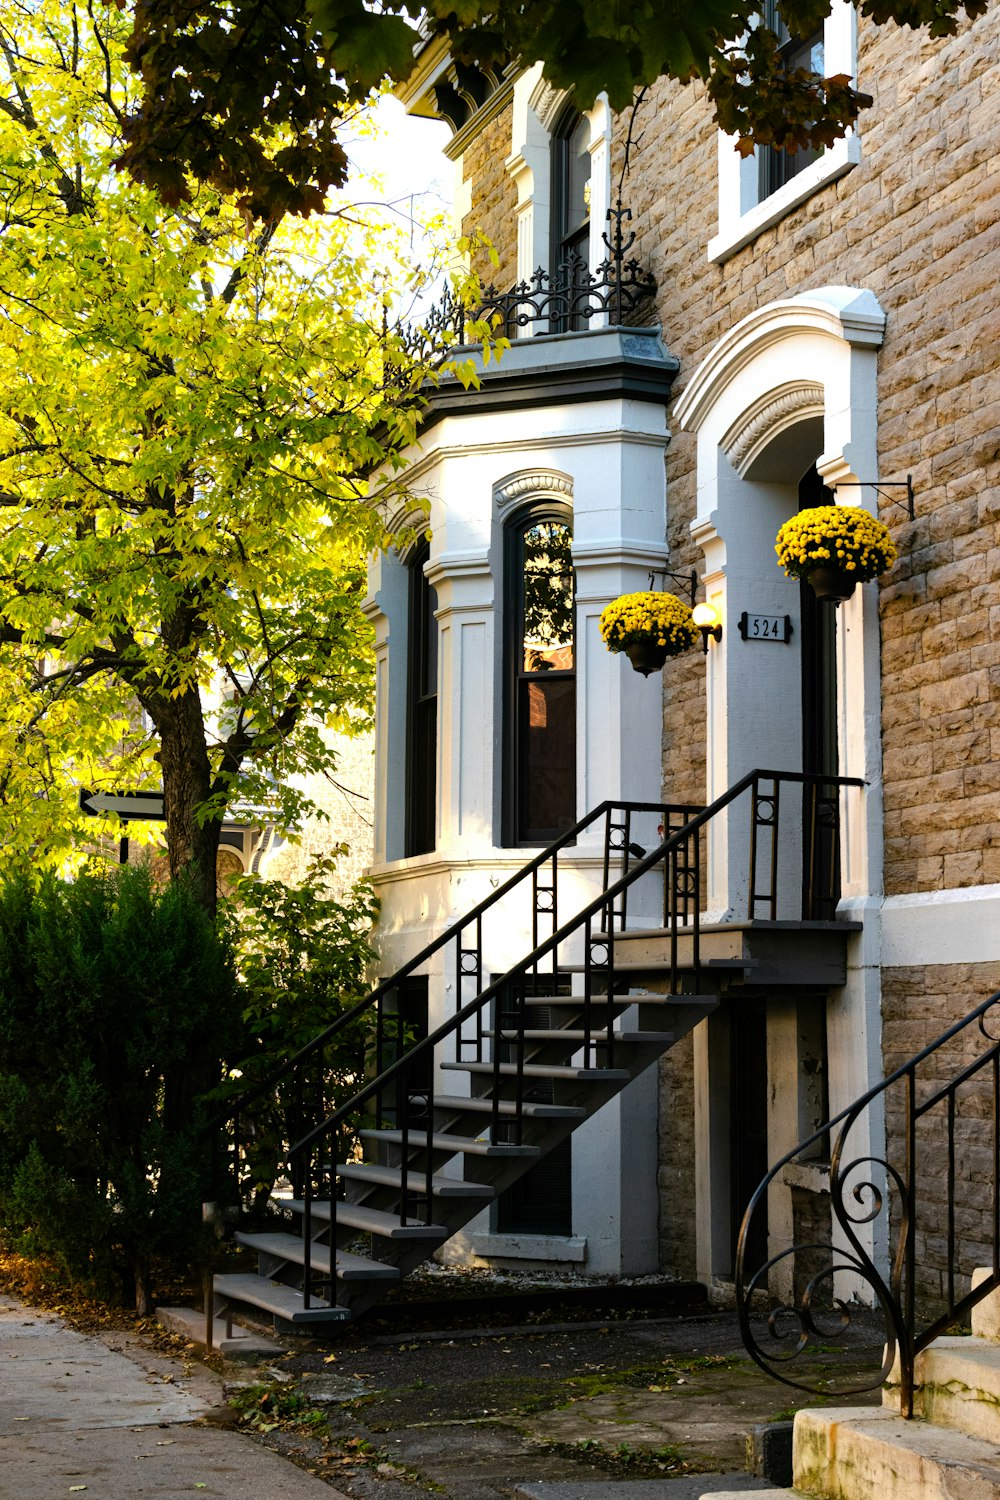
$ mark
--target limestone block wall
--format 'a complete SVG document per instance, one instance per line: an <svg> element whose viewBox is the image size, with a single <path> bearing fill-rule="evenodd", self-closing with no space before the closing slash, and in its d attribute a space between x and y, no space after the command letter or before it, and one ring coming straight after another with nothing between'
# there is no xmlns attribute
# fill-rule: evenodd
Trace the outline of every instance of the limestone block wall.
<svg viewBox="0 0 1000 1500"><path fill-rule="evenodd" d="M479 231L488 238L499 258L499 266L494 266L488 255L481 252L474 258L473 267L485 285L494 284L504 291L516 281L517 247L517 191L504 165L511 153L512 105L508 104L495 119L489 122L463 154L463 180L471 194L471 206L462 219L462 232L465 236Z"/></svg>
<svg viewBox="0 0 1000 1500"><path fill-rule="evenodd" d="M675 396L723 331L753 310L777 298L832 283L871 288L887 313L886 339L879 358L879 453L882 478L912 475L917 493L915 522L900 507L881 506L901 555L882 588L886 893L1000 881L1000 603L1000 342L995 338L997 269L1000 262L1000 120L993 104L1000 89L1000 17L993 11L943 43L859 21L859 85L876 99L861 121L862 162L719 265L708 262L706 247L716 227L717 140L700 92L660 82L645 104L646 128L626 189L639 229L638 254L659 280L658 311L666 344L682 361ZM694 437L675 429L667 463L669 533L673 556L682 567L694 556L685 532L694 510ZM670 745L696 744L702 711L693 659L666 677L665 785L675 787L679 767Z"/></svg>
<svg viewBox="0 0 1000 1500"><path fill-rule="evenodd" d="M1000 987L1000 962L883 969L883 1062L887 1075ZM960 1291L966 1290L973 1268L992 1262L992 1079L989 1069L962 1088L957 1100L954 1206ZM916 1153L917 1208L915 1241L918 1297L931 1311L944 1297L948 1262L947 1225L948 1161L944 1108L929 1112L918 1126ZM990 1045L976 1027L970 1027L920 1068L917 1098L925 1099ZM905 1158L901 1088L889 1091L887 1109L887 1159L901 1165ZM893 1223L898 1233L898 1202L893 1198ZM996 1036L996 1023L988 1028Z"/></svg>
<svg viewBox="0 0 1000 1500"><path fill-rule="evenodd" d="M659 1228L659 1250L661 1267L680 1277L694 1277L697 1271L694 1216L690 1210L695 1198L695 1172L693 1046L690 1034L666 1053L659 1064L661 1099L657 1182L660 1201Z"/></svg>

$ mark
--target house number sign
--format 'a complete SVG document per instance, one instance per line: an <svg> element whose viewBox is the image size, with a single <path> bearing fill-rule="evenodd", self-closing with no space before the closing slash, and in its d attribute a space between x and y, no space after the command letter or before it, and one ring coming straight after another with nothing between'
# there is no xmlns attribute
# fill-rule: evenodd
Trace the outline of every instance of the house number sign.
<svg viewBox="0 0 1000 1500"><path fill-rule="evenodd" d="M740 616L738 624L741 636L745 640L788 643L791 633L791 619L789 615L773 615L745 612Z"/></svg>

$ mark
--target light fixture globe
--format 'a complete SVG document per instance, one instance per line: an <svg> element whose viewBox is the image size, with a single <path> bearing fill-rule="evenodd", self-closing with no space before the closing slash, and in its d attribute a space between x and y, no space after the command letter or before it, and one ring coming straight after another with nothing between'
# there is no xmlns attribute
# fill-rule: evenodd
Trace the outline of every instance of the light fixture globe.
<svg viewBox="0 0 1000 1500"><path fill-rule="evenodd" d="M696 605L692 612L693 623L701 633L702 639L702 649L707 655L708 647L708 641L711 636L717 643L722 639L722 627L718 612L713 605L707 602L703 602Z"/></svg>

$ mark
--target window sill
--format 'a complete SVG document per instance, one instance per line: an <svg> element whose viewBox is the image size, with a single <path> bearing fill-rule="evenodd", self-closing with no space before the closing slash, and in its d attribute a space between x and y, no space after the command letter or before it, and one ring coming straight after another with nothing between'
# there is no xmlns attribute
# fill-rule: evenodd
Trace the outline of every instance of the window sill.
<svg viewBox="0 0 1000 1500"><path fill-rule="evenodd" d="M721 224L719 233L708 243L708 260L720 264L748 244L767 228L771 227L814 194L846 174L859 164L861 157L860 140L852 135L833 144L819 160L811 164L784 186L757 205Z"/></svg>

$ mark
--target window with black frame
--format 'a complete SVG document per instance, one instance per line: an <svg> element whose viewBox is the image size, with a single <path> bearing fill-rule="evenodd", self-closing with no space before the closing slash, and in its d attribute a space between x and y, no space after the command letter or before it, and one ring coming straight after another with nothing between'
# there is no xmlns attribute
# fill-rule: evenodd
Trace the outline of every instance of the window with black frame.
<svg viewBox="0 0 1000 1500"><path fill-rule="evenodd" d="M573 308L584 304L589 276L590 200L591 160L589 148L591 130L589 119L572 109L563 116L553 135L551 144L552 230L552 284L561 288L567 299L565 312L553 320L553 332L585 328L588 320Z"/></svg>
<svg viewBox="0 0 1000 1500"><path fill-rule="evenodd" d="M533 509L506 528L506 714L504 842L509 845L549 843L576 822L576 692L574 632L574 578L571 553L572 529L568 514L551 509Z"/></svg>
<svg viewBox="0 0 1000 1500"><path fill-rule="evenodd" d="M436 592L426 578L423 568L429 557L429 546L424 545L409 565L409 619L407 705L406 804L405 851L406 857L432 852L436 843L436 789L438 638Z"/></svg>
<svg viewBox="0 0 1000 1500"><path fill-rule="evenodd" d="M788 74L800 68L824 76L824 31L822 26L805 39L792 36L780 15L776 0L766 0L763 9L763 22L778 36L782 71ZM762 201L777 191L817 159L821 153L819 148L809 147L790 152L765 145L758 151L758 199Z"/></svg>

